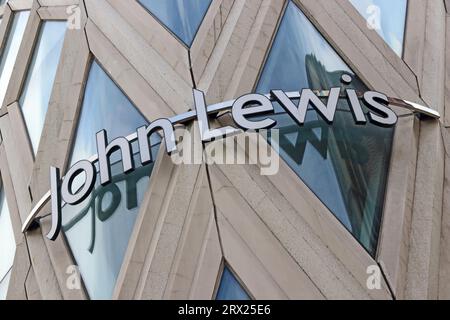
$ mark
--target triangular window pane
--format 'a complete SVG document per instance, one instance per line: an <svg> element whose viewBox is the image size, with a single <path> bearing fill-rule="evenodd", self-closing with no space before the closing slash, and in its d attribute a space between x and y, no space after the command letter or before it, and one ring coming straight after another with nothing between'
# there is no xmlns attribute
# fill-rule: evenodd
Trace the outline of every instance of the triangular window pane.
<svg viewBox="0 0 450 320"><path fill-rule="evenodd" d="M112 155L111 162L112 183L103 187L99 184L98 175L96 185L89 198L79 205L73 206L66 205L63 209L63 229L84 281L85 286L91 299L108 299L112 298L116 282L140 206L148 186L150 176L153 169L153 164L142 167L139 156L137 144L133 144L133 151L135 158L136 170L129 174L124 174L120 157L117 152ZM121 136L127 136L135 131L139 127L149 123L105 72L97 62L93 62L88 78L77 132L70 162L72 164L89 158L97 153L96 144L96 133L104 129L107 131L109 141ZM151 138L153 160L156 159L160 141L159 135L155 134Z"/></svg>
<svg viewBox="0 0 450 320"><path fill-rule="evenodd" d="M137 0L146 8L182 41L188 46L190 47L193 41L199 27L212 1L213 0L166 0L162 1L148 0Z"/></svg>
<svg viewBox="0 0 450 320"><path fill-rule="evenodd" d="M276 118L280 132L280 155L287 163L367 250L373 255L376 249L382 212L393 134L393 129L380 128L370 124L359 126L355 124L346 101L341 98L333 125L328 125L313 111L308 112L306 124L301 128L278 105ZM366 90L365 86L354 74L296 5L290 0L286 10L256 90L261 93L268 93L272 89L282 89L288 91L296 91L306 88L325 90L341 85L340 79L343 73L354 76L352 86L359 90Z"/></svg>
<svg viewBox="0 0 450 320"><path fill-rule="evenodd" d="M216 297L216 300L251 300L249 296L242 286L233 274L229 269L230 268L225 267L221 279Z"/></svg>
<svg viewBox="0 0 450 320"><path fill-rule="evenodd" d="M367 27L376 31L394 51L397 55L401 57L403 52L403 48L405 27L407 4L407 0L349 0L353 5L367 21Z"/></svg>

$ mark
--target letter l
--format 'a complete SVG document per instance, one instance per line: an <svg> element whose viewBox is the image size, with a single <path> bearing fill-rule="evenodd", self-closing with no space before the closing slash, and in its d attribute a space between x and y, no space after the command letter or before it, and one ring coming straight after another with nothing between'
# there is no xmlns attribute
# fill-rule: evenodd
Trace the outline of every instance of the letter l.
<svg viewBox="0 0 450 320"><path fill-rule="evenodd" d="M223 137L238 133L241 131L229 126L218 129L210 130L204 94L203 92L195 89L193 89L194 99L195 106L197 114L197 118L200 130L201 138L203 142L208 142L216 138Z"/></svg>

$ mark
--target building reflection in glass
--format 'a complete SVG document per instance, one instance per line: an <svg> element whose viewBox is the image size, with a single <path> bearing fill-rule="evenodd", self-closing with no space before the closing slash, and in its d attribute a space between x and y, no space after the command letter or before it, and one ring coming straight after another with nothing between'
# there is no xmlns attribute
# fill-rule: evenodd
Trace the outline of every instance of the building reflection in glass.
<svg viewBox="0 0 450 320"><path fill-rule="evenodd" d="M132 146L135 158L136 170L128 175L123 174L120 153L114 152L111 157L113 183L103 187L97 182L96 186L90 197L80 204L75 206L65 206L62 211L62 216L63 231L76 263L79 268L88 294L91 299L108 299L112 298L117 279L144 194L148 190L149 178L153 168L153 163L142 168L136 141ZM88 77L77 131L71 157L69 162L70 166L83 159L88 159L97 153L96 144L96 133L103 129L107 130L109 142L118 137L124 137L148 122L96 61L93 61ZM157 133L150 137L153 159L156 159L161 139ZM77 177L74 181L73 190L77 190L83 182L82 177Z"/></svg>
<svg viewBox="0 0 450 320"><path fill-rule="evenodd" d="M284 111L279 105L276 109L277 127L280 131L280 155L304 182L369 252L374 255L376 250L384 200L384 196L394 130L378 127L371 124L360 126L355 124L352 115L345 99L340 99L334 123L330 126L313 111L308 112L307 121L301 128ZM316 90L327 90L332 87L341 86L340 77L345 73L355 78L350 86L362 92L367 89L325 40L295 4L291 1L288 5L257 87L257 92L266 93L275 88L287 91L297 91L307 87Z"/></svg>
<svg viewBox="0 0 450 320"><path fill-rule="evenodd" d="M63 231L70 243L71 249L78 264L90 296L94 299L107 299L111 298L127 247L129 238L132 232L139 210L140 205L147 190L150 177L154 164L139 167L130 174L124 174L121 161L117 161L111 166L112 183L106 186L100 186L98 175L95 188L89 197L79 205L73 206L67 205L63 207ZM152 148L153 157L156 158L160 144L156 144ZM135 163L139 164L139 154L135 154Z"/></svg>

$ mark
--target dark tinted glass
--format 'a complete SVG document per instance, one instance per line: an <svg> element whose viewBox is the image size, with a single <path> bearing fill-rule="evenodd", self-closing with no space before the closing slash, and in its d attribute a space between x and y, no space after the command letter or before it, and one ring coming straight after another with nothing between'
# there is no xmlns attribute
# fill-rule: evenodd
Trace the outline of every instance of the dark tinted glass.
<svg viewBox="0 0 450 320"><path fill-rule="evenodd" d="M334 123L330 126L312 110L308 112L306 125L300 127L278 106L276 112L277 127L280 131L280 155L296 173L370 253L374 254L376 249L383 206L386 180L390 156L393 133L393 129L380 128L371 124L360 126L355 124L346 101L341 99ZM352 86L360 91L366 88L294 3L290 1L288 5L257 87L259 93L268 93L272 89L282 89L286 91L296 91L306 88L324 90L341 85L340 78L345 73L354 76Z"/></svg>

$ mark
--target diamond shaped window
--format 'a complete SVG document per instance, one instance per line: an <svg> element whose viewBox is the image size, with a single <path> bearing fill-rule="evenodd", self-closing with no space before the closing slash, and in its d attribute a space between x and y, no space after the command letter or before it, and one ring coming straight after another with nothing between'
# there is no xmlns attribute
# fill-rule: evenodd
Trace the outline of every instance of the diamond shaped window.
<svg viewBox="0 0 450 320"><path fill-rule="evenodd" d="M384 196L390 158L393 135L393 129L380 128L369 123L363 126L356 126L345 99L340 100L334 123L330 126L312 110L308 112L306 125L300 127L284 111L281 106L277 106L277 127L280 131L279 149L281 156L291 168L365 248L373 256L376 251L384 201ZM306 88L325 90L341 85L340 79L343 74L353 75L352 86L358 90L367 90L363 84L295 4L290 0L286 10L257 86L257 92L268 93L272 89L282 89L286 91L296 91ZM269 141L273 144L278 142Z"/></svg>
<svg viewBox="0 0 450 320"><path fill-rule="evenodd" d="M140 206L148 186L154 163L141 167L137 143L132 146L135 159L136 170L129 174L124 174L120 157L120 153L114 153L111 157L111 165L112 183L106 186L101 186L98 177L94 189L89 197L83 203L73 206L66 205L63 209L63 230L84 281L85 286L91 299L111 299L113 294L116 282ZM127 136L141 126L149 123L100 66L97 62L93 62L88 78L77 132L70 161L72 165L81 160L89 158L97 153L96 146L96 133L104 129L107 131L109 141L121 136ZM157 133L151 136L152 153L153 159L156 159L160 143L160 137ZM74 181L75 188L83 185L77 176Z"/></svg>

